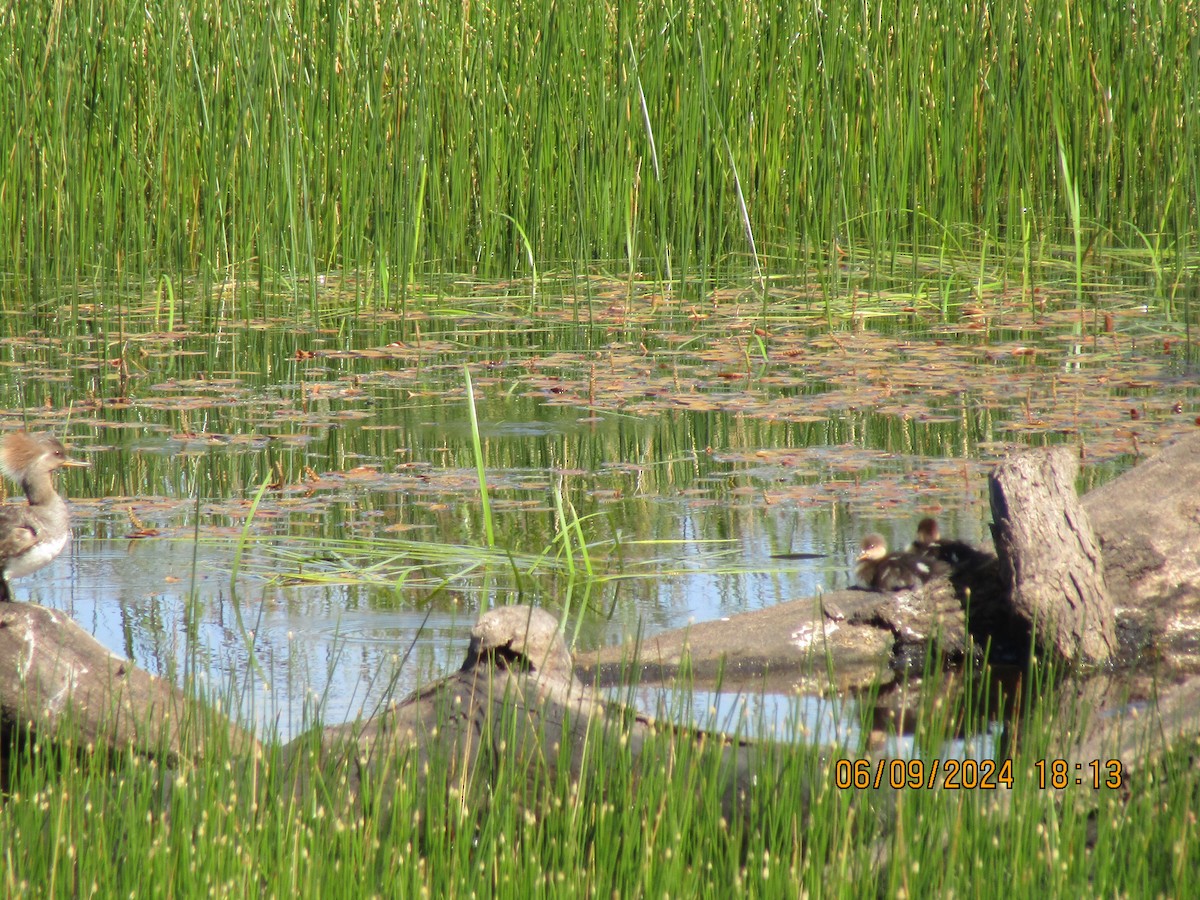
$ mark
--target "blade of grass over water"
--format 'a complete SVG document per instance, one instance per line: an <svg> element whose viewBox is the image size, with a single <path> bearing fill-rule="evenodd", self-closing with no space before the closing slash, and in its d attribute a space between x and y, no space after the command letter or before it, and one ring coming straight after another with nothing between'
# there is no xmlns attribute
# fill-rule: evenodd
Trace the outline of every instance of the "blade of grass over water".
<svg viewBox="0 0 1200 900"><path fill-rule="evenodd" d="M244 553L253 530L255 517L264 496L273 477L269 473L263 480L253 497L240 534L237 541L231 568L229 585L230 601L233 607L237 632L243 642L250 665L259 675L265 675L255 652L253 632L247 628L243 617L242 606L237 587L239 573Z"/></svg>
<svg viewBox="0 0 1200 900"><path fill-rule="evenodd" d="M707 67L703 43L698 40L697 53L705 96L709 103L710 113L715 123L728 166L737 203L738 211L755 274L764 292L766 287L754 236L754 230L737 166L730 143L726 126L715 103L712 102L712 88Z"/></svg>
<svg viewBox="0 0 1200 900"><path fill-rule="evenodd" d="M519 222L511 216L504 213L497 213L502 217L509 220L518 233L531 271L529 315L532 315L537 306L538 271L535 256L528 235Z"/></svg>
<svg viewBox="0 0 1200 900"><path fill-rule="evenodd" d="M488 548L495 548L495 536L486 481L485 459L480 434L475 402L475 397L469 367L464 367L464 373L471 434L471 439L475 460L475 465L478 482L480 503Z"/></svg>
<svg viewBox="0 0 1200 900"><path fill-rule="evenodd" d="M236 544L229 587L230 595L235 607L235 611L239 618L239 627L241 626L240 617L240 606L237 600L237 577L247 543L250 539L254 525L255 515L272 479L272 475L268 474L263 480L253 497Z"/></svg>

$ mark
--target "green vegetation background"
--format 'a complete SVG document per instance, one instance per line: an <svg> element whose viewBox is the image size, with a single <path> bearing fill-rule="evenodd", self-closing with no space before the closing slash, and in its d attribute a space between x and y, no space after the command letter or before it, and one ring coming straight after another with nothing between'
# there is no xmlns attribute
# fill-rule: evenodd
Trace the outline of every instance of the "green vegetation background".
<svg viewBox="0 0 1200 900"><path fill-rule="evenodd" d="M532 253L540 263L616 261L658 277L688 278L730 261L791 268L841 241L885 254L977 240L1063 242L1082 226L1086 243L1162 251L1195 244L1200 183L1200 17L1193 2L1153 4L981 2L651 3L465 2L120 2L9 3L0 32L0 132L8 138L0 160L0 268L34 284L100 271L150 275L242 267L302 275L339 268L373 270L402 281L420 272L508 273Z"/></svg>

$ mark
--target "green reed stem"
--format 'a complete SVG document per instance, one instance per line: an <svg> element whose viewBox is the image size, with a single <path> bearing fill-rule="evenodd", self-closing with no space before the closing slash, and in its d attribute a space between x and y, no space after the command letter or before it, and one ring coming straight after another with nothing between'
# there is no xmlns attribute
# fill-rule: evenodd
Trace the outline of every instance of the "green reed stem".
<svg viewBox="0 0 1200 900"><path fill-rule="evenodd" d="M469 366L464 366L467 401L471 431L472 446L476 468L482 513L484 524L488 549L495 548L494 527L486 481L485 459L480 435L473 388Z"/></svg>

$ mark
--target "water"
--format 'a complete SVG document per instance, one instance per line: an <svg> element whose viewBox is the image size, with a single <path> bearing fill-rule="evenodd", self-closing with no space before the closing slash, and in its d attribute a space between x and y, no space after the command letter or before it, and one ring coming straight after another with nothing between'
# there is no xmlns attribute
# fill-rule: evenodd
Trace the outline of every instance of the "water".
<svg viewBox="0 0 1200 900"><path fill-rule="evenodd" d="M461 665L476 616L472 603L436 604L414 609L402 591L359 585L281 585L264 577L265 566L238 579L236 597L230 591L233 549L179 539L114 540L80 536L52 566L15 583L16 596L65 612L106 647L129 658L148 671L182 683L185 668L199 673L208 688L221 694L235 683L247 722L263 732L275 728L284 738L296 735L317 713L327 725L370 714L386 697L401 696ZM671 565L682 574L625 588L619 614L607 619L594 613L584 619L577 645L592 646L628 639L640 629L654 632L771 605L809 593L821 574L798 563L783 573L718 574L704 571L708 556L690 558L685 544ZM551 605L553 598L528 598Z"/></svg>
<svg viewBox="0 0 1200 900"><path fill-rule="evenodd" d="M82 538L52 566L16 584L17 596L66 612L104 646L127 657L151 673L182 682L186 668L215 695L227 698L233 689L234 708L263 735L273 731L286 739L304 730L318 713L326 725L370 715L386 697L399 696L461 665L475 616L435 610L426 612L372 603L365 589L338 587L283 588L250 578L240 578L236 601L230 591L231 554L183 541L117 541ZM188 636L194 608L194 637Z"/></svg>
<svg viewBox="0 0 1200 900"><path fill-rule="evenodd" d="M475 615L468 610L413 610L382 592L349 586L281 587L256 578L239 578L236 603L230 591L231 553L182 540L124 541L81 538L50 567L17 583L17 596L65 612L103 644L156 675L182 682L185 668L216 696L229 697L242 722L261 734L291 739L319 720L327 726L373 715L381 705L457 668L463 661ZM811 743L839 751L880 742L862 727L866 712L856 699L767 692L750 687L734 691L684 690L653 684L605 689L602 695L657 719L729 735ZM745 577L742 594L730 598L727 588L742 579L699 574L657 586L657 596L640 600L655 628L674 628L786 599L776 579ZM986 758L995 748L995 733L952 742L939 754L947 758ZM918 756L913 735L891 735L878 747L890 757L910 759ZM589 642L603 643L628 637L621 623L612 620L584 629ZM188 639L192 595L196 598L194 639ZM811 582L813 573L796 573L797 583Z"/></svg>
<svg viewBox="0 0 1200 900"><path fill-rule="evenodd" d="M16 594L66 611L105 646L181 684L186 671L243 700L243 719L287 738L318 714L327 725L346 721L459 666L478 610L497 603L532 602L564 616L574 646L588 648L776 605L849 585L857 540L870 530L906 546L919 517L936 514L946 534L980 542L987 534L986 472L1013 445L1078 444L1086 462L1081 489L1110 477L1172 437L1196 429L1200 392L1186 344L1162 341L1179 323L1151 320L1140 294L1112 297L1116 331L1087 336L1070 291L1043 291L1036 321L1026 304L1005 294L970 298L1004 328L889 312L884 299L870 318L831 319L808 299L785 303L786 284L774 285L779 311L712 303L702 316L644 315L584 326L555 307L578 309L575 283L541 284L542 312L530 318L525 299L457 297L452 313L413 308L400 341L394 315L341 316L332 297L328 328L316 330L286 317L290 298L262 298L275 317L224 323L219 334L161 334L145 311L124 313L128 375L115 376L108 356L58 320L29 335L26 374L43 384L35 405L18 380L0 386L0 401L19 412L22 426L65 434L94 467L63 478L74 511L76 539L67 557L16 585ZM488 549L463 368L471 369L496 547ZM799 730L820 739L830 730L820 705L796 715ZM688 712L696 717L731 701L709 696ZM767 730L786 720L783 712L767 712Z"/></svg>

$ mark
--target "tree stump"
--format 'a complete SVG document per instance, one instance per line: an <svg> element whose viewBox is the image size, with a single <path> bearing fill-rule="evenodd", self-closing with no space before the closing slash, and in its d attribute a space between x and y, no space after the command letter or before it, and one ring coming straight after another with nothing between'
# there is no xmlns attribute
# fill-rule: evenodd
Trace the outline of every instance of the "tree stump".
<svg viewBox="0 0 1200 900"><path fill-rule="evenodd" d="M1091 525L1073 487L1079 464L1070 448L1021 450L1000 463L989 477L993 535L999 559L1000 575L1009 592L1015 612L1032 625L1036 648L1069 663L1098 663L1108 660L1117 649L1115 614L1106 592L1101 553Z"/></svg>

